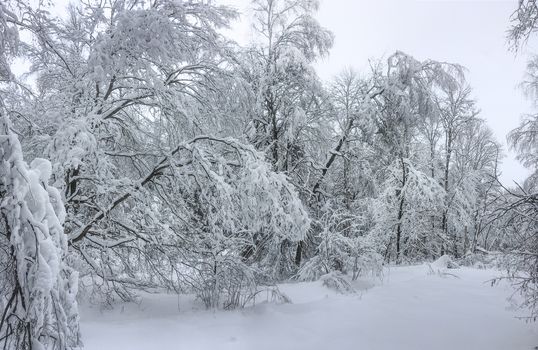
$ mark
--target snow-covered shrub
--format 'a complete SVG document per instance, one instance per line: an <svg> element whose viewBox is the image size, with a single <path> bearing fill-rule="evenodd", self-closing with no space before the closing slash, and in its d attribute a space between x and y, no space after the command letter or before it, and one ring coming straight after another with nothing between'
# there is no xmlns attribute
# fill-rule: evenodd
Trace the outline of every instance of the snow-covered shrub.
<svg viewBox="0 0 538 350"><path fill-rule="evenodd" d="M500 252L492 251L487 251L480 248L474 252L468 251L464 256L457 260L458 264L465 266L473 267L482 269L486 269L491 268L496 269L505 268L505 263L504 254Z"/></svg>
<svg viewBox="0 0 538 350"><path fill-rule="evenodd" d="M206 308L216 308L229 309L242 308L246 306L253 305L258 302L287 303L291 302L288 296L284 294L274 285L264 285L266 278L260 270L253 266L249 266L239 257L223 252L200 261L190 272L182 275L182 283L189 286L188 290L194 292L198 299L201 300Z"/></svg>
<svg viewBox="0 0 538 350"><path fill-rule="evenodd" d="M351 275L354 280L361 275L370 273L377 275L381 272L382 262L381 256L376 252L368 235L361 236L360 223L360 217L351 214L343 210L334 210L329 203L322 210L322 216L313 226L313 230L320 230L315 237L317 244L317 250L313 257L304 263L297 274L298 280L317 280L323 275L336 271Z"/></svg>
<svg viewBox="0 0 538 350"><path fill-rule="evenodd" d="M210 258L203 259L194 267L194 271L182 275L185 284L190 285L191 289L207 308L215 308L232 309L245 306L248 301L257 293L257 281L255 277L255 271L236 257L223 251L214 255Z"/></svg>
<svg viewBox="0 0 538 350"><path fill-rule="evenodd" d="M360 245L362 248L354 258L353 262L352 275L352 280L356 280L358 277L363 276L370 275L376 277L380 277L383 273L383 258L381 254L377 253L369 243L364 244Z"/></svg>
<svg viewBox="0 0 538 350"><path fill-rule="evenodd" d="M320 281L322 281L322 285L339 293L344 294L354 293L356 291L344 275L339 271L333 271L320 277Z"/></svg>
<svg viewBox="0 0 538 350"><path fill-rule="evenodd" d="M77 273L66 264L67 240L62 227L65 213L59 191L48 185L51 168L49 161L34 158L30 166L24 161L21 146L16 135L10 129L9 120L4 115L0 120L0 244L2 251L0 281L0 308L2 312L0 322L0 345L8 349L71 349L80 346L76 295L78 286Z"/></svg>
<svg viewBox="0 0 538 350"><path fill-rule="evenodd" d="M270 286L261 291L267 293L266 301L279 304L285 304L292 303L292 301L290 297L281 291L279 289L277 286Z"/></svg>

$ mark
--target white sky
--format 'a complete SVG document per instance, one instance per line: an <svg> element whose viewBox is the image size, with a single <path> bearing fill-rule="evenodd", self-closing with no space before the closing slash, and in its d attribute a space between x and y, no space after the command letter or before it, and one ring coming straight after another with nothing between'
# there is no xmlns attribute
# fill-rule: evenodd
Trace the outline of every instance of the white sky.
<svg viewBox="0 0 538 350"><path fill-rule="evenodd" d="M472 88L483 118L487 120L497 139L504 144L506 156L501 167L503 183L510 184L513 180L521 182L529 172L515 158L506 145L506 134L518 125L521 115L532 110L529 102L518 87L524 76L527 53L523 51L516 55L508 50L506 35L510 16L517 6L517 0L475 1L454 0L450 1L433 0L429 1L409 0L321 0L320 10L317 16L321 24L335 34L335 44L329 57L318 62L316 69L323 80L330 79L346 67L352 67L361 72L367 72L369 59L377 59L388 56L396 50L401 50L421 60L428 58L461 64L468 69L467 79ZM239 41L248 40L248 24L240 23L234 30ZM248 0L220 0L244 11Z"/></svg>

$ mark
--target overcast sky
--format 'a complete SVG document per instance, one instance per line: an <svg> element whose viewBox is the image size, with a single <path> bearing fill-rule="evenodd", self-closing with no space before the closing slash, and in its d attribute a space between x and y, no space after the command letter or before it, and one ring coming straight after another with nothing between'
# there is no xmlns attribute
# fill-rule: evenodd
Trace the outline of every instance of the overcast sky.
<svg viewBox="0 0 538 350"><path fill-rule="evenodd" d="M428 1L410 0L321 0L320 10L317 16L322 25L335 34L335 44L329 57L319 61L316 67L321 78L325 80L330 79L345 67L353 67L360 72L366 72L369 59L377 59L388 56L396 50L401 50L421 60L428 58L461 64L468 69L467 79L472 88L483 118L487 119L498 140L503 143L506 155L501 168L503 182L522 181L529 172L515 158L506 145L506 134L517 125L523 113L532 111L530 103L518 87L524 76L527 54L526 50L516 55L508 50L506 31L509 25L509 18L517 5L517 0L473 1L454 0L450 1L432 0ZM239 41L248 40L248 25L246 20L235 28ZM246 12L247 0L222 0Z"/></svg>

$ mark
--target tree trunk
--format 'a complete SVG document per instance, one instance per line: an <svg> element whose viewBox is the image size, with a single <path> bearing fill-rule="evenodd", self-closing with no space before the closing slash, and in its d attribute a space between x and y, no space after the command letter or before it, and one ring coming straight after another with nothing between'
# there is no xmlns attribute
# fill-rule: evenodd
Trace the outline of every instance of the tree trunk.
<svg viewBox="0 0 538 350"><path fill-rule="evenodd" d="M400 199L398 210L397 218L396 237L396 263L399 264L401 263L401 247L402 225L402 220L404 213L405 196L402 190L397 190L397 195ZM400 161L402 165L402 189L404 188L407 182L407 168L404 161L403 157L400 157Z"/></svg>
<svg viewBox="0 0 538 350"><path fill-rule="evenodd" d="M444 238L448 238L448 219L449 197L448 199L449 193L449 169L451 160L452 146L452 132L450 128L446 133L446 154L445 159L444 180L445 202L445 206L443 210L441 226L443 235ZM453 244L456 245L455 238L453 236L454 240Z"/></svg>

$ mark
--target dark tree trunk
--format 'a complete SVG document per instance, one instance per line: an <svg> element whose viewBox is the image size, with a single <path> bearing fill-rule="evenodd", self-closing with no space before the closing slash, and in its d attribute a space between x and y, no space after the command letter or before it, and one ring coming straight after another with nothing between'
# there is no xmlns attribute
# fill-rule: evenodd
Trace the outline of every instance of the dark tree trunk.
<svg viewBox="0 0 538 350"><path fill-rule="evenodd" d="M399 264L401 263L401 253L402 253L401 249L402 227L402 219L404 215L405 195L401 190L397 190L397 195L400 199L398 210L397 218L396 237L396 263ZM400 161L402 166L402 189L404 188L407 182L408 172L407 167L404 161L403 157L400 157Z"/></svg>

